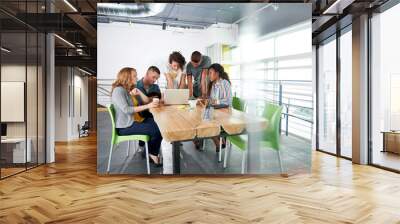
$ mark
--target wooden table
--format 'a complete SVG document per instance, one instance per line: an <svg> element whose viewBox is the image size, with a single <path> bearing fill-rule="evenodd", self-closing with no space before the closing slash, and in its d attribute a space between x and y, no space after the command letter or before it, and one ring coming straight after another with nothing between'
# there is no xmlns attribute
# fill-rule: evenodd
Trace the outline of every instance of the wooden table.
<svg viewBox="0 0 400 224"><path fill-rule="evenodd" d="M198 106L194 109L190 111L189 106L177 105L170 106L163 106L156 108L150 110L154 117L155 122L157 123L164 140L171 142L173 149L173 165L175 174L180 174L180 143L183 141L191 141L195 139L209 138L219 136L222 130L229 135L236 135L246 133L249 135L249 142L251 133L257 132L265 129L267 125L267 121L263 118L255 117L240 111L229 108L217 109L214 110L214 118L208 121L203 120L202 118L205 108L201 106ZM247 156L248 161L247 165L251 164L250 156ZM249 149L246 153L249 153L251 147L249 143Z"/></svg>

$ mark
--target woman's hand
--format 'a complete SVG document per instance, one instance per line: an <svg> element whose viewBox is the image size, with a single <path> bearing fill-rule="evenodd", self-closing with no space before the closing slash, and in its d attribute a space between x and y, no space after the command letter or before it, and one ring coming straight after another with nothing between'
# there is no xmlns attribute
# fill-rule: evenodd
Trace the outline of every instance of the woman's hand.
<svg viewBox="0 0 400 224"><path fill-rule="evenodd" d="M159 106L159 103L154 101L153 101L148 104L147 105L148 109L154 108Z"/></svg>

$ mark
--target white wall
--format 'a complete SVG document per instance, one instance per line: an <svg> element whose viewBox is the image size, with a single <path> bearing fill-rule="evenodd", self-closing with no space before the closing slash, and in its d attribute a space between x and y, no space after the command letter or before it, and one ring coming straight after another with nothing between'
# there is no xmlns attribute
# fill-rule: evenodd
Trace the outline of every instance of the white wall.
<svg viewBox="0 0 400 224"><path fill-rule="evenodd" d="M68 113L68 99L69 101L68 92L69 79L68 72L68 67L56 67L55 70L55 127L55 141L65 141L68 139L67 122L69 114Z"/></svg>
<svg viewBox="0 0 400 224"><path fill-rule="evenodd" d="M67 141L78 138L78 124L83 125L84 122L88 120L88 78L84 76L79 70L69 67L56 67L55 100L55 120L56 126L55 141ZM79 113L79 108L75 105L79 104L75 96L77 92L73 90L78 90L81 89L81 104L82 114Z"/></svg>
<svg viewBox="0 0 400 224"><path fill-rule="evenodd" d="M205 30L185 29L172 28L168 27L167 30L162 30L161 26L123 23L108 23L110 24L98 23L98 67L97 79L114 79L117 73L122 67L129 66L137 69L139 77L143 76L149 66L154 65L159 67L162 73L165 71L165 67L168 61L169 54L173 51L180 51L186 59L186 61L190 61L190 56L193 51L197 50L202 53L206 53L206 47L215 43L232 44L236 43L237 37L237 26L229 24L216 24Z"/></svg>

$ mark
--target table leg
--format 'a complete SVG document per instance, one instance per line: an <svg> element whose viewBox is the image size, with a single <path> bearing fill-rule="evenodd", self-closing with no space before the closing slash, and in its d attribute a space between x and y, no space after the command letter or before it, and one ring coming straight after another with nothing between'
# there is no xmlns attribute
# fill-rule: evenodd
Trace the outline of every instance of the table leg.
<svg viewBox="0 0 400 224"><path fill-rule="evenodd" d="M180 142L174 142L172 143L173 155L173 173L176 174L180 174Z"/></svg>
<svg viewBox="0 0 400 224"><path fill-rule="evenodd" d="M257 133L248 133L248 145L246 163L246 169L245 173L248 174L254 174L259 173L260 169L260 165L261 161L259 144L258 139L259 141L259 137Z"/></svg>
<svg viewBox="0 0 400 224"><path fill-rule="evenodd" d="M250 173L251 169L250 167L252 163L251 156L252 146L253 148L252 143L252 138L250 133L248 133L248 148L246 153L247 153L245 174L246 174Z"/></svg>

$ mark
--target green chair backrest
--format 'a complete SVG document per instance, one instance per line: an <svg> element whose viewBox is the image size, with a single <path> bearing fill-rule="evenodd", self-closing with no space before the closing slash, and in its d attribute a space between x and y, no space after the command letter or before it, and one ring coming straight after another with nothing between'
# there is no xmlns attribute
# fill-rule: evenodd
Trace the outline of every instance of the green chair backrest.
<svg viewBox="0 0 400 224"><path fill-rule="evenodd" d="M112 137L111 141L113 145L114 144L116 140L117 135L116 131L115 122L115 110L113 104L110 104L107 108L109 113L112 124Z"/></svg>
<svg viewBox="0 0 400 224"><path fill-rule="evenodd" d="M280 138L279 127L281 119L282 110L282 106L277 105L269 103L266 103L266 105L262 116L268 120L268 125L266 129L263 133L263 141L269 142L271 147L276 150L279 150L280 146Z"/></svg>
<svg viewBox="0 0 400 224"><path fill-rule="evenodd" d="M238 97L234 96L232 99L232 107L237 110L241 111L245 111L245 101L241 99Z"/></svg>
<svg viewBox="0 0 400 224"><path fill-rule="evenodd" d="M279 105L272 103L266 102L264 108L263 113L263 117L269 120L272 119L272 118L275 113L280 107Z"/></svg>

